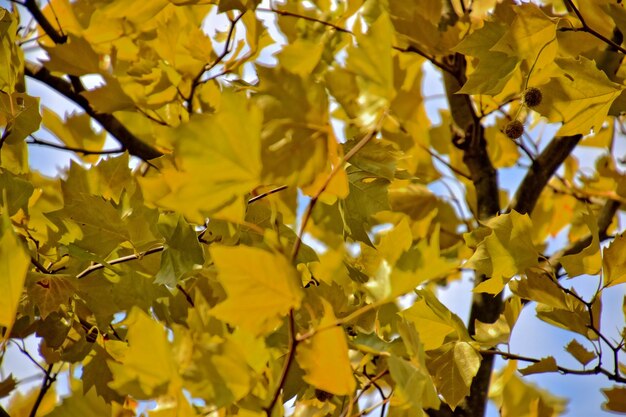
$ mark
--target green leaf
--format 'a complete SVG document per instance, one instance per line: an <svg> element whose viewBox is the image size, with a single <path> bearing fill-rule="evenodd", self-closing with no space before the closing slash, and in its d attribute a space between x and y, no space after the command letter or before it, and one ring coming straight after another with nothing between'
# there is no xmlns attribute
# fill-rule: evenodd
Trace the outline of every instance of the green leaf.
<svg viewBox="0 0 626 417"><path fill-rule="evenodd" d="M109 415L112 411L111 405L106 403L105 400L99 397L94 390L86 391L83 395L83 388L80 381L72 380L73 391L72 394L63 400L52 412L46 415L53 417L79 417L87 415Z"/></svg>
<svg viewBox="0 0 626 417"><path fill-rule="evenodd" d="M34 186L30 182L25 179L15 175L7 170L0 169L0 190L2 190L2 195L0 195L0 202L8 208L8 215L12 216L16 214L18 210L28 211L28 202L34 190Z"/></svg>
<svg viewBox="0 0 626 417"><path fill-rule="evenodd" d="M83 38L74 36L70 34L66 43L52 47L44 47L50 60L44 63L47 69L57 72L65 73L70 75L79 76L90 74L95 74L101 72L99 63L100 59L99 55L95 52L88 41ZM79 55L80 59L76 59Z"/></svg>
<svg viewBox="0 0 626 417"><path fill-rule="evenodd" d="M6 130L3 136L6 135L4 141L8 144L15 144L25 139L31 134L38 130L42 119L39 110L39 99L28 95L24 93L13 93L9 95L0 93L0 126L4 125Z"/></svg>
<svg viewBox="0 0 626 417"><path fill-rule="evenodd" d="M166 247L161 256L161 266L156 276L155 284L165 284L171 287L175 287L179 279L186 273L192 270L195 265L202 265L204 261L203 251L198 241L197 235L193 228L179 215L161 215L158 226L159 231L166 241Z"/></svg>

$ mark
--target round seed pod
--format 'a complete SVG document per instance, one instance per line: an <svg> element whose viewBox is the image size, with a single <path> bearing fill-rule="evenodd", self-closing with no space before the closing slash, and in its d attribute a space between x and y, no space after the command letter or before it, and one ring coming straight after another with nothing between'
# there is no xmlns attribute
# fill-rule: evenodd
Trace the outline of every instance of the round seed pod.
<svg viewBox="0 0 626 417"><path fill-rule="evenodd" d="M530 87L525 90L522 97L522 100L525 105L530 108L537 106L541 103L542 99L542 93L538 88L534 87Z"/></svg>
<svg viewBox="0 0 626 417"><path fill-rule="evenodd" d="M518 120L513 120L507 124L504 130L504 134L511 139L516 139L522 136L522 135L524 131L524 125Z"/></svg>

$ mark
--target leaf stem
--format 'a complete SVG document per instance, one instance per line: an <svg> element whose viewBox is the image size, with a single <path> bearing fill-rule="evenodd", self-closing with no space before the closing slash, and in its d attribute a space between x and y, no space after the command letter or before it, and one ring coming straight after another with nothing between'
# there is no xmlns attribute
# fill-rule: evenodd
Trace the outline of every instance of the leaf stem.
<svg viewBox="0 0 626 417"><path fill-rule="evenodd" d="M351 149L346 153L339 163L336 164L332 169L330 173L320 188L312 197L308 204L302 219L298 234L293 247L291 257L292 261L295 261L302 243L302 238L308 222L310 219L313 210L319 198L329 185L334 177L354 155L366 145L380 131L383 122L387 114L386 110L379 119L373 129L367 134Z"/></svg>

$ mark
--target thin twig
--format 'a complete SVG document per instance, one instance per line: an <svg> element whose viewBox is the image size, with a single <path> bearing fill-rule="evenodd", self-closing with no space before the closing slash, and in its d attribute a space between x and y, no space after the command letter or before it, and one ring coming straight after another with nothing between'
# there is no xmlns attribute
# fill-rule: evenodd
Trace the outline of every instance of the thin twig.
<svg viewBox="0 0 626 417"><path fill-rule="evenodd" d="M612 40L607 38L589 26L586 22L579 10L575 5L572 0L565 0L565 2L574 12L581 23L583 28L561 28L560 31L580 31L588 33L602 41L616 50L626 54L626 49Z"/></svg>
<svg viewBox="0 0 626 417"><path fill-rule="evenodd" d="M34 257L31 256L31 262L39 272L46 274L50 274L53 273L49 270Z"/></svg>
<svg viewBox="0 0 626 417"><path fill-rule="evenodd" d="M212 63L204 65L203 67L193 79L189 95L186 99L186 108L189 113L193 113L193 99L197 88L202 82L201 80L203 75L207 72L211 70L224 60L225 57L231 52L232 48L231 44L236 25L240 19L245 15L245 11L236 16L237 17L230 21L230 28L222 52Z"/></svg>
<svg viewBox="0 0 626 417"><path fill-rule="evenodd" d="M611 380L622 383L626 383L626 378L624 378L619 375L615 375L603 368L598 366L590 369L578 370L563 367L557 365L558 372L563 374L582 375L597 375L602 374L606 376ZM531 363L538 363L542 360L496 350L479 350L479 353L483 355L498 355L506 359L518 360Z"/></svg>
<svg viewBox="0 0 626 417"><path fill-rule="evenodd" d="M56 379L56 375L52 375L53 364L50 364L46 370L44 370L45 373L40 390L33 406L29 415L29 417L35 417L43 399L50 388Z"/></svg>
<svg viewBox="0 0 626 417"><path fill-rule="evenodd" d="M248 200L247 204L249 204L253 203L270 195L281 191L289 187L287 185L283 185L253 197Z"/></svg>
<svg viewBox="0 0 626 417"><path fill-rule="evenodd" d="M110 150L99 150L99 151L61 145L39 139L30 134L31 140L25 143L36 145L44 146L66 151L69 151L86 155L104 155L111 154L122 153L125 151L122 148Z"/></svg>
<svg viewBox="0 0 626 417"><path fill-rule="evenodd" d="M288 318L288 348L283 366L276 389L268 406L264 408L268 417L270 417L282 390L287 377L288 372L295 357L295 353L298 342L296 338L294 312L291 308Z"/></svg>
<svg viewBox="0 0 626 417"><path fill-rule="evenodd" d="M38 6L36 0L25 0L23 5L31 14L35 20L41 27L48 36L52 39L55 44L63 44L67 42L67 36L62 31L60 35L56 30L46 18L41 11Z"/></svg>
<svg viewBox="0 0 626 417"><path fill-rule="evenodd" d="M303 234L315 206L319 198L328 186L334 177L352 157L368 143L379 131L386 116L386 111L379 119L374 128L367 134L344 156L340 162L333 167L330 173L320 188L309 202L302 218L300 227L292 250L291 259L295 260L301 246Z"/></svg>
<svg viewBox="0 0 626 417"><path fill-rule="evenodd" d="M104 263L98 263L91 265L76 275L76 279L81 279L98 270L102 269L111 265L122 263L135 260L139 260L148 255L156 253L161 252L166 248L162 245L139 253L126 256L111 260Z"/></svg>
<svg viewBox="0 0 626 417"><path fill-rule="evenodd" d="M336 25L330 22L318 19L313 17L302 15L292 12L270 8L264 8L261 7L254 9L258 12L263 12L274 13L283 16L298 18L309 21L321 24L332 28L340 32L349 34L354 35L351 31L345 28Z"/></svg>

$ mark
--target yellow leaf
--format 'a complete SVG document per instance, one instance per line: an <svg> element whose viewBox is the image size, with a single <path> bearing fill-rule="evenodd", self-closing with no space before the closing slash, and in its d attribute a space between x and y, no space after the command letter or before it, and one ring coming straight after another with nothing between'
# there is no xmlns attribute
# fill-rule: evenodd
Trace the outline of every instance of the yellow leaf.
<svg viewBox="0 0 626 417"><path fill-rule="evenodd" d="M475 292L485 292L493 294L499 293L510 278L523 272L528 268L538 264L538 253L532 241L532 226L529 216L513 212L490 219L485 226L473 232L464 234L468 246L476 248L475 252L465 265L465 267L474 269L480 273L492 278L482 283L475 288Z"/></svg>
<svg viewBox="0 0 626 417"><path fill-rule="evenodd" d="M620 413L626 413L626 388L619 386L615 386L610 389L602 389L603 393L608 400L602 404L602 408L608 411L612 411Z"/></svg>
<svg viewBox="0 0 626 417"><path fill-rule="evenodd" d="M471 383L478 370L481 360L480 354L467 342L459 341L461 342L449 342L435 350L426 352L431 361L427 361L427 365L440 394L442 395L448 405L454 410L463 400L469 393Z"/></svg>
<svg viewBox="0 0 626 417"><path fill-rule="evenodd" d="M538 362L532 364L522 369L519 369L519 372L523 375L527 375L539 373L554 372L558 371L557 363L553 356L550 356L543 358Z"/></svg>
<svg viewBox="0 0 626 417"><path fill-rule="evenodd" d="M626 282L626 238L623 233L617 236L603 252L603 258L602 262L603 268L603 272L604 286L608 287Z"/></svg>
<svg viewBox="0 0 626 417"><path fill-rule="evenodd" d="M218 270L218 276L228 296L226 300L210 311L214 316L228 323L239 326L256 335L266 334L280 324L283 317L288 314L291 309L299 307L303 295L300 287L297 272L284 255L270 252L257 248L242 246L235 247L217 246L212 246L210 250L211 256Z"/></svg>
<svg viewBox="0 0 626 417"><path fill-rule="evenodd" d="M295 42L286 45L281 51L278 56L279 62L283 68L295 74L302 76L307 76L311 74L320 60L325 46L323 42L315 42L311 40L298 38Z"/></svg>
<svg viewBox="0 0 626 417"><path fill-rule="evenodd" d="M425 350L432 350L441 347L447 340L452 339L469 341L470 339L466 328L461 319L446 307L428 290L418 290L419 297L413 305L400 313L405 319L414 324Z"/></svg>
<svg viewBox="0 0 626 417"><path fill-rule="evenodd" d="M602 260L600 252L600 248L597 221L593 214L590 210L588 213L583 214L583 220L587 226L591 233L592 240L590 244L579 252L574 254L563 256L560 260L570 279L580 275L587 274L594 275L599 273L602 266Z"/></svg>
<svg viewBox="0 0 626 417"><path fill-rule="evenodd" d="M341 327L333 326L333 327L319 331L311 339L300 343L297 348L297 358L299 366L305 371L304 380L317 388L336 395L349 395L353 393L356 387L356 383L350 362L345 333ZM318 326L331 326L336 319L331 306L325 299L321 299L324 307L324 315Z"/></svg>
<svg viewBox="0 0 626 417"><path fill-rule="evenodd" d="M114 361L107 361L114 378L108 385L123 395L131 393L136 399L148 399L166 392L168 385L178 380L178 374L166 332L163 326L137 307L133 307L123 323L128 329L127 337L128 347L120 362Z"/></svg>
<svg viewBox="0 0 626 417"><path fill-rule="evenodd" d="M490 50L505 53L510 56L514 56L526 60L531 66L536 60L539 62L535 65L535 69L541 68L553 60L558 48L555 39L558 19L546 16L536 4L525 3L513 9L517 15L509 29Z"/></svg>
<svg viewBox="0 0 626 417"><path fill-rule="evenodd" d="M571 339L573 340L566 346L565 350L571 354L574 358L584 366L585 366L590 362L597 357L596 353L588 350L575 339Z"/></svg>
<svg viewBox="0 0 626 417"><path fill-rule="evenodd" d="M500 411L502 416L528 417L550 416L553 417L559 416L565 410L567 402L565 399L553 396L548 392L526 381L526 379L519 377L516 371L517 361L509 361L507 366L494 377L490 386L489 397Z"/></svg>
<svg viewBox="0 0 626 417"><path fill-rule="evenodd" d="M146 199L164 208L174 210L192 219L203 222L204 216L213 214L234 202L243 202L244 196L258 185L261 170L260 151L261 112L256 108L251 106L244 94L238 94L226 89L222 94L220 110L214 114L197 115L177 128L170 131L172 141L176 143L175 156L177 169L169 168L161 171L160 175L140 179L140 185L147 187ZM152 179L159 179L167 184L168 191L152 194L150 184Z"/></svg>
<svg viewBox="0 0 626 417"><path fill-rule="evenodd" d="M543 94L543 102L534 109L548 118L550 122L564 122L557 134L561 136L580 134L587 135L591 129L598 131L605 120L612 103L620 94L624 87L609 80L605 73L597 68L594 62L582 56L575 58L556 58L554 62L557 66L554 77L546 84L540 87Z"/></svg>
<svg viewBox="0 0 626 417"><path fill-rule="evenodd" d="M9 328L4 334L7 338L13 325L18 305L21 298L26 276L30 263L30 257L13 231L11 223L5 211L2 217L2 236L0 239L0 292L0 325Z"/></svg>

